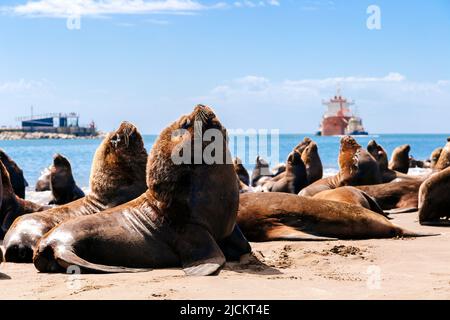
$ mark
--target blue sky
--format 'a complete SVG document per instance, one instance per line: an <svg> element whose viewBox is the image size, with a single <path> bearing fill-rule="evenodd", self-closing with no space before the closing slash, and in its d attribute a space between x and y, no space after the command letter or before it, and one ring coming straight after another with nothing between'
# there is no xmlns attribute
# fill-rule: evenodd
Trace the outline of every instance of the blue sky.
<svg viewBox="0 0 450 320"><path fill-rule="evenodd" d="M144 133L156 133L198 103L211 104L229 129L279 129L283 132L315 133L323 111L321 100L333 95L339 82L345 95L355 100L368 130L374 133L449 133L450 105L450 0L421 1L417 0L286 0L218 1L171 0L145 1L47 0L31 1L7 0L0 3L0 125L16 125L15 116L28 114L32 104L36 113L63 111L79 111L85 124L94 119L101 130L111 130L123 120L133 121ZM378 5L381 11L381 30L369 30L366 25L368 5ZM67 28L67 16L81 13L81 29L72 31Z"/></svg>

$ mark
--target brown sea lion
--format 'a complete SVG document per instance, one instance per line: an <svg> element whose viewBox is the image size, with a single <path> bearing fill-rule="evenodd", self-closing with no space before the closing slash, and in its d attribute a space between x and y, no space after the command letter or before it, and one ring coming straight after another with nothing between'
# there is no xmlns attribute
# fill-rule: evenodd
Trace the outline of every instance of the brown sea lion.
<svg viewBox="0 0 450 320"><path fill-rule="evenodd" d="M30 213L42 211L46 208L42 206L25 200L19 197L15 194L11 183L9 174L7 170L2 161L0 161L0 168L2 184L2 193L0 211L0 239L3 239L6 233L10 228L16 218L25 214Z"/></svg>
<svg viewBox="0 0 450 320"><path fill-rule="evenodd" d="M434 149L430 156L430 167L431 169L435 169L438 162L443 149L442 147Z"/></svg>
<svg viewBox="0 0 450 320"><path fill-rule="evenodd" d="M323 178L323 166L318 151L318 147L316 143L310 140L310 143L306 146L301 154L301 156L306 168L308 185L309 185Z"/></svg>
<svg viewBox="0 0 450 320"><path fill-rule="evenodd" d="M29 183L25 179L22 169L6 154L4 150L0 149L0 161L2 161L7 170L9 174L11 183L15 193L19 198L25 199L25 190Z"/></svg>
<svg viewBox="0 0 450 320"><path fill-rule="evenodd" d="M419 192L419 221L421 225L450 226L450 167L434 174L426 180L421 186Z"/></svg>
<svg viewBox="0 0 450 320"><path fill-rule="evenodd" d="M35 191L39 192L50 191L51 191L50 183L51 169L52 166L49 167L44 169L41 173L40 177L39 177L37 183L36 181Z"/></svg>
<svg viewBox="0 0 450 320"><path fill-rule="evenodd" d="M233 162L236 174L238 175L239 180L243 183L248 186L250 185L250 179L248 171L246 169L242 163L242 161L240 158L236 157Z"/></svg>
<svg viewBox="0 0 450 320"><path fill-rule="evenodd" d="M450 136L447 140L447 143L441 151L439 158L435 166L434 165L434 170L440 171L445 169L450 166Z"/></svg>
<svg viewBox="0 0 450 320"><path fill-rule="evenodd" d="M317 194L312 197L314 199L319 199L332 201L341 202L358 206L371 210L384 216L386 215L375 199L370 196L366 193L354 187L340 187L338 188L324 191Z"/></svg>
<svg viewBox="0 0 450 320"><path fill-rule="evenodd" d="M389 168L388 155L384 148L380 145L374 140L372 140L368 143L367 150L375 159L378 163L382 179L382 183L388 183L396 179L415 179L415 178L402 173L396 171Z"/></svg>
<svg viewBox="0 0 450 320"><path fill-rule="evenodd" d="M389 163L389 169L402 173L407 174L409 170L409 153L411 149L410 145L405 144L394 149L391 159Z"/></svg>
<svg viewBox="0 0 450 320"><path fill-rule="evenodd" d="M418 207L418 197L419 189L424 180L420 179L415 179L411 180L395 180L389 183L381 184L377 185L359 186L356 187L371 196L380 206L385 211L391 211L391 213L400 213L404 212L417 211Z"/></svg>
<svg viewBox="0 0 450 320"><path fill-rule="evenodd" d="M339 166L339 171L336 175L318 180L301 191L298 195L311 197L320 192L344 186L371 185L381 183L381 175L377 161L365 150L357 143L355 139L349 136L341 138L341 146L338 160Z"/></svg>
<svg viewBox="0 0 450 320"><path fill-rule="evenodd" d="M264 189L270 192L281 192L298 194L303 188L307 186L307 174L305 165L302 160L300 154L295 150L290 153L286 162L286 171L272 180L263 185Z"/></svg>
<svg viewBox="0 0 450 320"><path fill-rule="evenodd" d="M432 234L422 234L408 231L391 223L387 218L379 214L361 207L339 202L313 199L284 193L247 193L240 196L239 212L237 221L239 226L249 241L258 242L283 240L288 241L316 240L351 239L361 239L428 236Z"/></svg>
<svg viewBox="0 0 450 320"><path fill-rule="evenodd" d="M43 212L23 216L15 221L13 225L5 237L5 260L9 262L31 262L33 249L40 238L51 229L63 221L79 216L94 214L127 202L140 196L146 189L145 175L147 155L142 138L136 127L130 123L124 121L117 131L110 133L103 141L96 151L91 169L90 184L90 193L85 197L68 204Z"/></svg>
<svg viewBox="0 0 450 320"><path fill-rule="evenodd" d="M255 167L252 172L251 183L251 187L255 187L262 184L268 180L273 177L273 175L270 170L269 164L264 159L259 156L257 156Z"/></svg>
<svg viewBox="0 0 450 320"><path fill-rule="evenodd" d="M40 241L33 260L37 269L42 272L64 271L69 265L78 265L85 272L126 272L143 271L138 268L158 268L182 266L188 275L208 275L216 273L225 263L225 257L218 243L224 244L227 250L234 245L235 238L232 230L238 230L235 225L239 199L238 184L228 147L226 130L210 108L198 105L191 114L182 117L163 131L158 138L153 147L148 160L147 177L148 190L139 198L121 206L93 215L80 217L64 222L43 237ZM223 155L215 157L210 163L205 157L206 152ZM214 142L202 137L214 131ZM246 253L250 250L248 242L242 237ZM177 161L181 152L184 161ZM196 155L202 158L199 162Z"/></svg>
<svg viewBox="0 0 450 320"><path fill-rule="evenodd" d="M72 173L72 169L69 160L60 154L56 154L54 157L53 164L50 171L50 185L53 197L49 204L63 205L74 201L84 197L85 195L83 191L77 186Z"/></svg>

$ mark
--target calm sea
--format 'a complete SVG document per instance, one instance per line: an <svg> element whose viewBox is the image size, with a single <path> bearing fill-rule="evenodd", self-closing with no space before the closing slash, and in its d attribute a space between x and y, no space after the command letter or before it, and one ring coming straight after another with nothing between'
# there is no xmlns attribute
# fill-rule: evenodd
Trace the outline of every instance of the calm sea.
<svg viewBox="0 0 450 320"><path fill-rule="evenodd" d="M42 170L51 164L53 155L57 153L63 154L71 161L75 178L78 184L84 188L88 188L91 163L95 151L101 141L97 140L20 140L16 141L0 141L0 146L21 166L32 190ZM382 134L356 138L363 147L372 139L383 145L390 154L397 145L410 144L412 148L411 154L417 159L427 159L432 151L436 148L445 145L448 134L426 135L413 134L403 135L386 135ZM303 134L279 135L279 161L284 161L289 153L305 136L309 136L318 143L320 155L327 173L337 172L337 158L339 150L339 137L315 137ZM146 135L145 140L146 147L149 151L156 138L156 135ZM245 165L250 172L254 165L247 158Z"/></svg>

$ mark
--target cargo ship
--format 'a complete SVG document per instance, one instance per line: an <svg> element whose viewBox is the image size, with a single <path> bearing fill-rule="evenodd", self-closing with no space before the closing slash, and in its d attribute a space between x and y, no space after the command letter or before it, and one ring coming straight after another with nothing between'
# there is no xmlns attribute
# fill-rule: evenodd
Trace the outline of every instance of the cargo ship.
<svg viewBox="0 0 450 320"><path fill-rule="evenodd" d="M337 93L334 97L327 101L321 103L328 108L325 112L317 135L322 136L360 135L368 135L363 126L362 119L352 112L351 108L355 103L352 101L348 100L341 95L340 90Z"/></svg>

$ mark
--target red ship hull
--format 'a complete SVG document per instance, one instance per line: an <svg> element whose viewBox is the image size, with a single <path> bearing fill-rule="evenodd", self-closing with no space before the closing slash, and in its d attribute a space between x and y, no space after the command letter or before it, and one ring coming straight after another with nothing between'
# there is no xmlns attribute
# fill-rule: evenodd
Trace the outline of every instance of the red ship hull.
<svg viewBox="0 0 450 320"><path fill-rule="evenodd" d="M351 117L340 117L337 116L333 117L328 117L323 119L321 129L321 134L322 136L326 136L345 135L345 131L347 127L349 118Z"/></svg>

